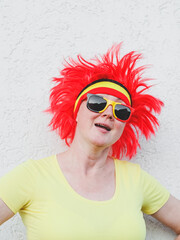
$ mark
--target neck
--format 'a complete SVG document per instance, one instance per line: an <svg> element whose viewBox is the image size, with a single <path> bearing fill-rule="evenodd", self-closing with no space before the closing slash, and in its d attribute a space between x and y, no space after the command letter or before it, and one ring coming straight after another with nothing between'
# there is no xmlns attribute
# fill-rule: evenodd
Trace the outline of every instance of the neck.
<svg viewBox="0 0 180 240"><path fill-rule="evenodd" d="M99 170L103 170L106 165L110 162L110 157L108 157L108 152L109 154L110 147L98 147L88 143L84 141L81 142L79 138L78 140L75 138L69 149L64 153L63 154L62 158L66 159L66 162L70 164L72 168L72 169L77 170L77 169L84 172L86 174L95 173L99 171Z"/></svg>

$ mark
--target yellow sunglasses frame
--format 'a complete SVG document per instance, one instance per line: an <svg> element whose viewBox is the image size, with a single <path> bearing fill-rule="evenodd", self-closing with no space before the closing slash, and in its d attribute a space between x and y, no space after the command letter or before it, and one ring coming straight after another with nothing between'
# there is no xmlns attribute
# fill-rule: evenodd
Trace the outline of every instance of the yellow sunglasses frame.
<svg viewBox="0 0 180 240"><path fill-rule="evenodd" d="M110 105L112 106L113 110L113 115L115 118L116 119L122 122L126 122L130 120L129 119L130 119L133 112L134 112L134 108L131 107L123 103L116 102L106 98L97 94L93 94L89 93L87 95L87 99L88 99L93 95L99 96L100 97L104 99L104 101L105 99L107 103L104 109L100 111L94 111L90 109L87 107L89 110L97 113L101 113L105 111L108 107ZM129 118L126 120L119 119L116 115L115 112L115 106L117 105L122 105L128 107L131 111Z"/></svg>

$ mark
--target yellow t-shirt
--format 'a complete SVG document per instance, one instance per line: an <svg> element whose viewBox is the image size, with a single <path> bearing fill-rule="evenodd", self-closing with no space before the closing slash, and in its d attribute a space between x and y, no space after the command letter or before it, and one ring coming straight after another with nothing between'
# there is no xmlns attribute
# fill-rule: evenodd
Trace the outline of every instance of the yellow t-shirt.
<svg viewBox="0 0 180 240"><path fill-rule="evenodd" d="M56 155L40 160L29 160L20 165L0 179L0 197L14 213L19 212L27 229L28 240L144 240L146 233L145 223L143 217L143 213L152 214L161 208L169 198L169 192L163 187L152 177L141 169L139 165L125 161L115 160L116 180L116 188L114 196L110 200L104 201L95 201L84 198L74 191L65 178L58 164Z"/></svg>

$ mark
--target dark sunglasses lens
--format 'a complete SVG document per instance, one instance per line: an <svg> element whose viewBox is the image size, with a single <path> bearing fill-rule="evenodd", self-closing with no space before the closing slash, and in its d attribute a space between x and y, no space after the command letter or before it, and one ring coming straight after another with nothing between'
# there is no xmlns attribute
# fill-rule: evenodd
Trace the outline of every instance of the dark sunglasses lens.
<svg viewBox="0 0 180 240"><path fill-rule="evenodd" d="M87 108L92 111L97 112L101 111L105 108L106 104L107 103L105 99L104 99L100 96L95 95L91 95L88 100L87 103Z"/></svg>
<svg viewBox="0 0 180 240"><path fill-rule="evenodd" d="M129 107L123 105L117 104L115 107L115 114L117 117L118 118L121 120L125 121L129 119L131 112L130 108L127 108Z"/></svg>

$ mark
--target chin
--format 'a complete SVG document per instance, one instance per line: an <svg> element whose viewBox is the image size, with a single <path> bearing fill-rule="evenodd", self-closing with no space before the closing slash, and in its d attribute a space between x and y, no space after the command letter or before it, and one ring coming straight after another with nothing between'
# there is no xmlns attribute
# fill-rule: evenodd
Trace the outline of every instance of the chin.
<svg viewBox="0 0 180 240"><path fill-rule="evenodd" d="M106 148L111 146L115 143L113 142L114 143L110 142L109 143L109 139L107 142L105 138L95 137L97 138L91 139L91 143L96 146L98 147L102 147Z"/></svg>

